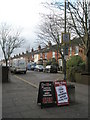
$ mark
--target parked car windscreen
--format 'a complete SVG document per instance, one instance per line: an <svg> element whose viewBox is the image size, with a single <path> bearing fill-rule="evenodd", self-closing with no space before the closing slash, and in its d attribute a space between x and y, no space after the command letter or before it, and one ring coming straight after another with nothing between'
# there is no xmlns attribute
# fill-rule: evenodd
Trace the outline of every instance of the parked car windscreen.
<svg viewBox="0 0 90 120"><path fill-rule="evenodd" d="M43 66L41 65L36 65L36 68L43 68Z"/></svg>

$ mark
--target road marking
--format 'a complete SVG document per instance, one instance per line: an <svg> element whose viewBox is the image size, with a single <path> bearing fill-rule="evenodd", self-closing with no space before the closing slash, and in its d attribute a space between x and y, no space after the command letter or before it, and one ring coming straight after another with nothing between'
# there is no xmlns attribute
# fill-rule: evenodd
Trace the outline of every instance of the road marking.
<svg viewBox="0 0 90 120"><path fill-rule="evenodd" d="M14 75L15 77L24 82L34 87L34 88L38 88L38 86L24 79L19 77L16 75Z"/></svg>

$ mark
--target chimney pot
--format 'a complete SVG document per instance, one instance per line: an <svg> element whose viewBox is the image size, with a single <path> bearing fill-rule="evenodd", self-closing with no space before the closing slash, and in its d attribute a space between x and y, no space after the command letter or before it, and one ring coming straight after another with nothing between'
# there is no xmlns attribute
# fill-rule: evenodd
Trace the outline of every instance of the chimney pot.
<svg viewBox="0 0 90 120"><path fill-rule="evenodd" d="M39 50L41 50L41 46L39 44L38 49Z"/></svg>

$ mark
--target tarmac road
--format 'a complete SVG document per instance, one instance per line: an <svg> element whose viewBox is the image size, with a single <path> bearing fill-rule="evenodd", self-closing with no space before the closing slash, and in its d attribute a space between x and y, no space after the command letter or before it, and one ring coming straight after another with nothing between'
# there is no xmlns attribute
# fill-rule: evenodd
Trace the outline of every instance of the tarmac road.
<svg viewBox="0 0 90 120"><path fill-rule="evenodd" d="M71 104L69 106L55 107L57 106L53 107L45 108L41 109L41 108L37 103L38 90L39 82L43 80L49 80L53 81L57 79L63 79L63 74L58 73L56 74L44 73L40 72L28 71L26 75L24 74L10 74L10 83L4 83L2 86L2 117L5 118L88 118L88 87L87 85L83 85L74 83L72 84L75 84L75 96L76 100L75 103Z"/></svg>

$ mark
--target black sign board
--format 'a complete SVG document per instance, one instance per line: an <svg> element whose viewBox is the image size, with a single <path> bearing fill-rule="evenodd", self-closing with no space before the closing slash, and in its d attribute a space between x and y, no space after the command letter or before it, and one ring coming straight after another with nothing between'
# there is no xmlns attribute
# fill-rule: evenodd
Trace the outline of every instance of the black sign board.
<svg viewBox="0 0 90 120"><path fill-rule="evenodd" d="M37 103L41 103L41 108L45 106L49 106L54 105L56 100L55 93L55 89L54 85L52 81L43 81L45 82L40 82L39 87L38 98Z"/></svg>

